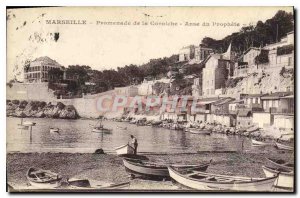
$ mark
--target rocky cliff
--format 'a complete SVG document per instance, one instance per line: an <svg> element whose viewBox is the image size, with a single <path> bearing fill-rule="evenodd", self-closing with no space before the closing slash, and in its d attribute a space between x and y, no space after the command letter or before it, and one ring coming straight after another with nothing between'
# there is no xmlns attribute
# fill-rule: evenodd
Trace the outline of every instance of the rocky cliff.
<svg viewBox="0 0 300 198"><path fill-rule="evenodd" d="M75 119L79 118L79 116L75 108L71 105L67 105L67 106L60 102L59 101L56 105L42 101L28 101L22 100L24 101L14 100L7 100L6 105L7 112L6 110L6 112L7 116L20 117L34 117L41 118L45 117L50 118L71 119Z"/></svg>

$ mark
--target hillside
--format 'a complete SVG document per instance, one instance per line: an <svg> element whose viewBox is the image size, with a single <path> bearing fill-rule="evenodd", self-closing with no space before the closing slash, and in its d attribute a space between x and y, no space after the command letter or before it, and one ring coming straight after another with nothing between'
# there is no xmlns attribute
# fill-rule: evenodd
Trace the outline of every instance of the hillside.
<svg viewBox="0 0 300 198"><path fill-rule="evenodd" d="M247 76L243 78L230 79L227 81L226 94L230 95L233 94L246 93L250 94L269 93L289 91L293 91L294 89L294 69L285 70L284 68L284 70L280 70L271 72L272 71L261 73L252 73Z"/></svg>

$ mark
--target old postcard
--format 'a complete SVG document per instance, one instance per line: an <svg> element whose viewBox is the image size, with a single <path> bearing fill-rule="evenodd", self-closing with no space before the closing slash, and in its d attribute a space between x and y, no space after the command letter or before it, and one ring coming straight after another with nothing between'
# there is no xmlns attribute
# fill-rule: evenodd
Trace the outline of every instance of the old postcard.
<svg viewBox="0 0 300 198"><path fill-rule="evenodd" d="M7 7L7 76L6 83L7 184L9 192L107 192L126 191L211 192L295 192L294 165L295 161L294 94L295 76L294 7L47 7L15 8Z"/></svg>

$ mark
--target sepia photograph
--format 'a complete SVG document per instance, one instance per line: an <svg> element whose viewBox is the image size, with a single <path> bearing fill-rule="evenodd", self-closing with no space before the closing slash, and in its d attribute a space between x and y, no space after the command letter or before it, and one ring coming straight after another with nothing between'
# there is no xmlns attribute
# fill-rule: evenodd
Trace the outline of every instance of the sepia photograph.
<svg viewBox="0 0 300 198"><path fill-rule="evenodd" d="M242 192L294 193L296 189L295 174L295 102L294 98L295 80L295 15L293 6L237 7L56 7L8 7L6 11L6 181L7 192L180 192L233 193Z"/></svg>

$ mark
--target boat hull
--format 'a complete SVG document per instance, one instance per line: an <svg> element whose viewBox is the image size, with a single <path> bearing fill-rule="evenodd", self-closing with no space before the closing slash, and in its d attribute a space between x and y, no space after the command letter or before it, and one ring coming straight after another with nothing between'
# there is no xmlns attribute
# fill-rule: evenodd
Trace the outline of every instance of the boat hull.
<svg viewBox="0 0 300 198"><path fill-rule="evenodd" d="M62 179L62 177L61 177L55 173L52 172L47 170L40 170L32 168L30 168L27 172L27 176L26 174L27 179L31 185L32 186L39 189L50 189L55 188L60 186L60 183ZM38 171L39 171L38 175L42 174L47 176L49 178L42 178L46 176L38 176L33 172ZM35 176L34 178L32 175L33 173Z"/></svg>
<svg viewBox="0 0 300 198"><path fill-rule="evenodd" d="M276 142L277 143L275 143L277 148L279 149L292 151L295 149L293 147L281 144Z"/></svg>
<svg viewBox="0 0 300 198"><path fill-rule="evenodd" d="M251 142L252 140L252 145L255 146L270 146L275 144L268 142L263 142L252 139Z"/></svg>
<svg viewBox="0 0 300 198"><path fill-rule="evenodd" d="M30 185L36 188L41 189L51 189L56 188L60 186L60 179L59 181L55 181L48 183L39 183L31 181L29 181Z"/></svg>
<svg viewBox="0 0 300 198"><path fill-rule="evenodd" d="M168 178L170 177L168 169L168 167L163 165L159 166L155 165L156 164L150 165L143 165L139 163L133 162L127 159L123 159L124 167L125 165L126 170L132 173L144 176L146 176L154 178ZM181 165L177 165L178 167L183 169L187 168L191 168L196 169L200 171L206 171L209 165L209 163L201 165L185 165L187 166Z"/></svg>
<svg viewBox="0 0 300 198"><path fill-rule="evenodd" d="M211 130L207 130L195 129L189 129L186 131L193 134L206 135L210 135L211 134Z"/></svg>
<svg viewBox="0 0 300 198"><path fill-rule="evenodd" d="M294 172L287 172L279 171L275 169L269 168L271 167L262 166L264 172L266 176L267 177L271 177L275 175L278 175L278 177L274 182L274 186L278 187L289 188L293 188L294 186Z"/></svg>
<svg viewBox="0 0 300 198"><path fill-rule="evenodd" d="M115 150L118 156L119 155L134 154L134 148L131 146L127 144L122 146L121 146L115 149Z"/></svg>
<svg viewBox="0 0 300 198"><path fill-rule="evenodd" d="M293 171L294 169L294 164L289 163L285 163L285 161L284 161L280 163L279 164L278 160L270 158L266 158L269 162L279 168L283 168L289 171ZM287 166L288 165L290 166Z"/></svg>
<svg viewBox="0 0 300 198"><path fill-rule="evenodd" d="M168 167L171 178L175 180L177 182L187 187L198 190L211 191L217 191L215 190L224 191L255 191L253 192L260 191L271 191L274 183L277 177L265 178L261 179L260 181L244 182L226 182L223 183L219 182L212 182L202 181L188 177L179 173L172 168Z"/></svg>

